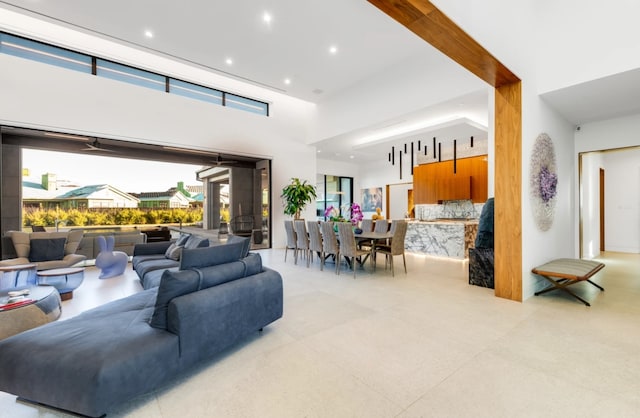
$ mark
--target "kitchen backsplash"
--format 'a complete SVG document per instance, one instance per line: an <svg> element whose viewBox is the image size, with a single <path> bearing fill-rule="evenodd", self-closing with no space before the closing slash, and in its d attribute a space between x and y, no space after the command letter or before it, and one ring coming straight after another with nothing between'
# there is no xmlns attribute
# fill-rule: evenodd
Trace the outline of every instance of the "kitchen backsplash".
<svg viewBox="0 0 640 418"><path fill-rule="evenodd" d="M415 218L419 220L452 219L478 219L485 203L474 203L470 200L451 200L449 201L444 201L443 204L419 204L415 205Z"/></svg>

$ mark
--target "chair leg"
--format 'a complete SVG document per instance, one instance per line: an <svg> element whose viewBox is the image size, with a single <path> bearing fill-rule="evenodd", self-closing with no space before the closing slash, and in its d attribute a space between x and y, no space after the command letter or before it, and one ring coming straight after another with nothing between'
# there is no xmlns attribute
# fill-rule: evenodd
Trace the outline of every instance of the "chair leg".
<svg viewBox="0 0 640 418"><path fill-rule="evenodd" d="M356 258L354 257L351 258L351 263L353 271L353 277L355 280L356 276Z"/></svg>
<svg viewBox="0 0 640 418"><path fill-rule="evenodd" d="M406 262L406 258L404 253L403 251L402 257L403 255L403 259L405 274L407 274Z"/></svg>
<svg viewBox="0 0 640 418"><path fill-rule="evenodd" d="M394 266L393 257L394 259L393 255L389 255L390 263L390 267L392 271L392 277L394 277Z"/></svg>

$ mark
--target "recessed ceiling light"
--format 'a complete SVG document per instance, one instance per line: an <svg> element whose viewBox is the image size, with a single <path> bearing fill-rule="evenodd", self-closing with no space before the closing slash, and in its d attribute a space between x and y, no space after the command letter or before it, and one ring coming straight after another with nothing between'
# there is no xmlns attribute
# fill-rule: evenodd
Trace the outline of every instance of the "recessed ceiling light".
<svg viewBox="0 0 640 418"><path fill-rule="evenodd" d="M231 58L227 58L225 61L225 62L227 65L231 65L233 64L233 60Z"/></svg>
<svg viewBox="0 0 640 418"><path fill-rule="evenodd" d="M266 12L264 12L263 17L263 21L268 24L271 23L272 19L272 17L270 13Z"/></svg>
<svg viewBox="0 0 640 418"><path fill-rule="evenodd" d="M150 30L145 30L144 35L148 38L153 38L154 35L152 31Z"/></svg>
<svg viewBox="0 0 640 418"><path fill-rule="evenodd" d="M291 84L291 80L289 78L285 78L284 80L284 84L289 85Z"/></svg>
<svg viewBox="0 0 640 418"><path fill-rule="evenodd" d="M354 159L355 158L354 155L350 155L349 157L350 159Z"/></svg>
<svg viewBox="0 0 640 418"><path fill-rule="evenodd" d="M334 55L337 54L338 50L337 46L330 46L329 50L330 54Z"/></svg>

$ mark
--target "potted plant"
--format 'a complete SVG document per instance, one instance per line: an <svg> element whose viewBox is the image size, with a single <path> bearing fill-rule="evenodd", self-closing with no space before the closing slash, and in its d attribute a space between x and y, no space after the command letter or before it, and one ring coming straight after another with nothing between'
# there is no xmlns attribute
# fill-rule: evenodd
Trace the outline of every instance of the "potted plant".
<svg viewBox="0 0 640 418"><path fill-rule="evenodd" d="M315 186L308 184L306 180L301 182L299 178L292 178L290 184L283 188L281 197L283 198L285 204L284 213L288 215L292 215L295 219L299 219L301 210L303 210L307 203L312 202L316 197L316 193Z"/></svg>

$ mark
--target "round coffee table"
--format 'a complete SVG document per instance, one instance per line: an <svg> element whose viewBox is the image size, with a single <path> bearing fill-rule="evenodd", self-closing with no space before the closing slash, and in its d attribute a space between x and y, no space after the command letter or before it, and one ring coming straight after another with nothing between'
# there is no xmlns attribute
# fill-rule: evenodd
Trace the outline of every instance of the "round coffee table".
<svg viewBox="0 0 640 418"><path fill-rule="evenodd" d="M61 314L61 300L58 292L53 286L30 286L20 288L30 290L23 298L13 303L7 303L9 298L8 291L0 291L0 340L27 330L53 321L59 318Z"/></svg>
<svg viewBox="0 0 640 418"><path fill-rule="evenodd" d="M63 268L47 270L42 270L37 272L38 280L38 285L47 285L54 286L60 294L62 301L73 298L73 290L80 286L84 278L84 267L71 267L69 268Z"/></svg>
<svg viewBox="0 0 640 418"><path fill-rule="evenodd" d="M36 264L19 264L15 265L0 266L0 290L4 290L36 285Z"/></svg>

